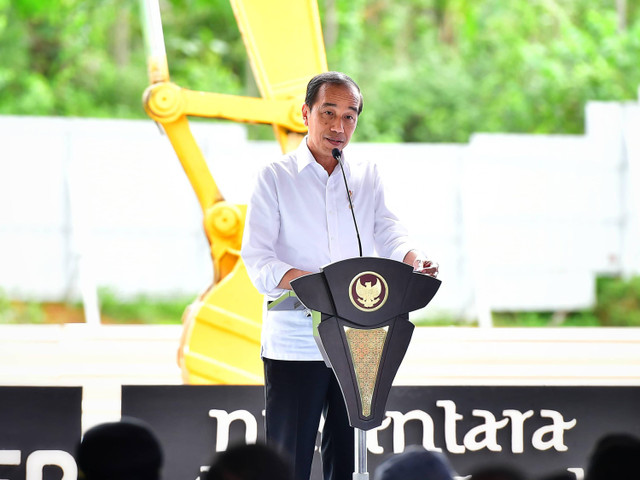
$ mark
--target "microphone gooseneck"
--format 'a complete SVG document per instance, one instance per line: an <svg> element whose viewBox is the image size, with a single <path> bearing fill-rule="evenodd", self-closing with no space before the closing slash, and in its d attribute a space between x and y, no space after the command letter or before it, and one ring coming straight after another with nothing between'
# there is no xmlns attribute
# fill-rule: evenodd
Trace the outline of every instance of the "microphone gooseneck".
<svg viewBox="0 0 640 480"><path fill-rule="evenodd" d="M341 158L341 151L335 147L332 151L332 155L335 160L339 163L343 178L346 190L350 208L356 232L358 244L359 252L359 256L362 257L362 247L358 228L356 220L350 192L348 185Z"/></svg>

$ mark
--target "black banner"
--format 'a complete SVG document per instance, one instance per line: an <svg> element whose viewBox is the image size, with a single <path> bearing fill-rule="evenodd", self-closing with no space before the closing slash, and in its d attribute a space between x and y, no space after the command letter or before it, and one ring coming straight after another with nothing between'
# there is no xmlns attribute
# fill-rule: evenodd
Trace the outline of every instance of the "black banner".
<svg viewBox="0 0 640 480"><path fill-rule="evenodd" d="M440 449L447 455L460 475L468 474L475 467L491 464L511 464L533 476L571 469L580 479L580 469L584 469L591 450L599 437L611 432L626 432L640 436L640 387L442 387L394 387L391 391L384 421L380 428L368 432L369 472L392 454L402 452L407 444L421 444L430 449ZM165 478L196 479L215 453L235 443L263 440L263 388L248 386L125 386L122 392L122 414L141 418L150 423L162 441L166 456ZM319 455L315 456L312 478L319 479Z"/></svg>
<svg viewBox="0 0 640 480"><path fill-rule="evenodd" d="M77 468L73 458L75 447L81 436L81 409L82 391L81 387L0 387L0 478L10 480L23 480L27 477L31 479L56 480L64 479L75 480L77 476Z"/></svg>

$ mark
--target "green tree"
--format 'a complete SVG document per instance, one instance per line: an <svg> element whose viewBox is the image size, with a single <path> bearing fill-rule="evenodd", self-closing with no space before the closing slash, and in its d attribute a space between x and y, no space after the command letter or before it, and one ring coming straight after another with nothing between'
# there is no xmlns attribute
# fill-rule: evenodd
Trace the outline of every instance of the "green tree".
<svg viewBox="0 0 640 480"><path fill-rule="evenodd" d="M582 133L586 101L636 99L640 75L640 0L515 0L509 3L496 0L319 0L324 27L329 67L347 72L359 82L365 94L365 109L357 134L358 141L465 142L473 132ZM138 3L127 0L88 2L81 0L0 0L0 114L13 114L144 118L140 97L148 83ZM161 3L168 61L172 80L185 88L235 94L258 95L241 38L228 0L165 0ZM269 128L257 134L273 138Z"/></svg>

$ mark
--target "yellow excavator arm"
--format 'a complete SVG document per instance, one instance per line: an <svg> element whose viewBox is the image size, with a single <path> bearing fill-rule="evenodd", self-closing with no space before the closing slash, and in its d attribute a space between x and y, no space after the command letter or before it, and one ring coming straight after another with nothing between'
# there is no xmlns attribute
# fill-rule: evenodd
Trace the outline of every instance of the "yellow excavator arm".
<svg viewBox="0 0 640 480"><path fill-rule="evenodd" d="M185 383L203 384L259 384L263 382L262 366L259 349L263 298L251 284L239 254L247 206L229 203L225 201L189 128L188 117L221 118L239 122L270 124L284 153L296 148L306 131L301 112L306 86L311 76L327 70L326 56L316 0L230 0L262 98L246 97L188 90L170 82L158 0L142 0L150 86L144 91L143 102L147 114L160 125L172 144L202 208L204 228L210 245L214 271L213 283L186 310L183 316L184 329L178 356Z"/></svg>

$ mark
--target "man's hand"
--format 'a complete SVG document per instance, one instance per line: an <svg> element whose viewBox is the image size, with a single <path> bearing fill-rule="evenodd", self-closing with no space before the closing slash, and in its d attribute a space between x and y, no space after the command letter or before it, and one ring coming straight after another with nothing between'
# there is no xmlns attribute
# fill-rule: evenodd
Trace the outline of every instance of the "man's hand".
<svg viewBox="0 0 640 480"><path fill-rule="evenodd" d="M439 266L437 263L430 260L419 257L413 261L413 267L415 272L426 274L436 278L438 274L439 270Z"/></svg>
<svg viewBox="0 0 640 480"><path fill-rule="evenodd" d="M437 263L427 259L422 253L416 250L411 250L404 256L403 262L408 264L413 267L415 272L426 274L436 278L439 271L439 267Z"/></svg>
<svg viewBox="0 0 640 480"><path fill-rule="evenodd" d="M282 278L278 285L278 288L292 290L290 282L301 276L311 273L313 272L310 272L298 269L293 268L288 270Z"/></svg>

